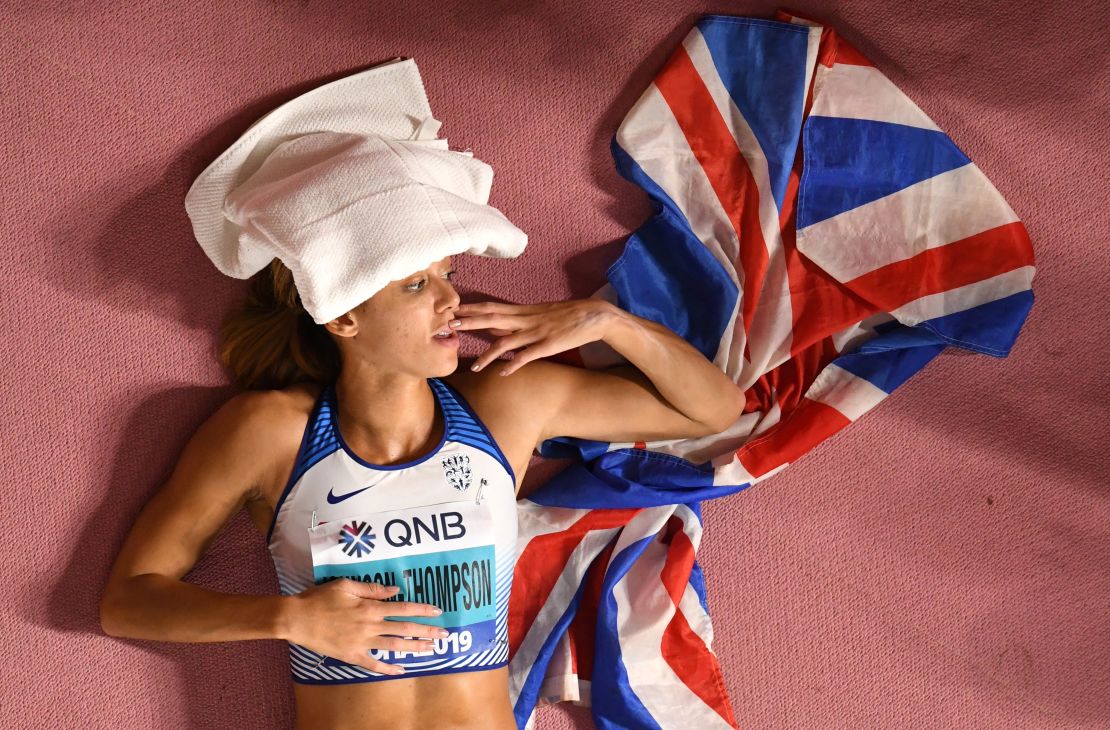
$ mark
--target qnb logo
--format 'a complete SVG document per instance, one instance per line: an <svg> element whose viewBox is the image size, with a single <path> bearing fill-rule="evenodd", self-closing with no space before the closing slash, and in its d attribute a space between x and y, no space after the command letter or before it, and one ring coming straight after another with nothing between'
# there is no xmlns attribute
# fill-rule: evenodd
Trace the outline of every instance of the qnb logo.
<svg viewBox="0 0 1110 730"><path fill-rule="evenodd" d="M369 523L354 521L350 523L344 524L339 534L338 542L343 552L348 555L360 558L373 550L376 537Z"/></svg>
<svg viewBox="0 0 1110 730"><path fill-rule="evenodd" d="M434 514L427 520L416 517L405 519L398 518L389 520L383 528L385 540L390 546L397 547L419 545L428 541L437 542L462 538L467 533L462 513L452 511Z"/></svg>

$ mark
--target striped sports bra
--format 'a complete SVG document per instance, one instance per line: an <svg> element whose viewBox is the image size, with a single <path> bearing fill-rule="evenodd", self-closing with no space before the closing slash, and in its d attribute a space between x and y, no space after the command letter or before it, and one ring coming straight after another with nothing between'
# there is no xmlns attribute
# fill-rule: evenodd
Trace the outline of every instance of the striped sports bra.
<svg viewBox="0 0 1110 730"><path fill-rule="evenodd" d="M442 626L451 633L425 652L366 649L371 657L406 668L403 675L383 674L324 655L288 641L292 680L307 684L338 684L491 669L508 664L507 612L514 567L517 533L517 513L514 471L490 433L458 391L438 378L428 378L445 426L440 444L427 455L403 464L377 465L363 460L348 447L338 427L335 382L324 384L314 404L291 474L277 504L267 540L283 596L299 593L312 585L342 577L400 587L398 594L384 602L409 601L434 604L444 611L439 616L403 616L393 619Z"/></svg>

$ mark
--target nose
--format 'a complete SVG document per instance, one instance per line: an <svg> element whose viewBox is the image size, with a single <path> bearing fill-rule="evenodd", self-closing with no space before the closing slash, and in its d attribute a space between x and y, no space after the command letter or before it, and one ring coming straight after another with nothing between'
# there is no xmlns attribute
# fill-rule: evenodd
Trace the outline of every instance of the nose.
<svg viewBox="0 0 1110 730"><path fill-rule="evenodd" d="M443 290L440 295L439 299L446 304L446 308L451 309L457 309L461 300L453 285L448 280L442 280Z"/></svg>

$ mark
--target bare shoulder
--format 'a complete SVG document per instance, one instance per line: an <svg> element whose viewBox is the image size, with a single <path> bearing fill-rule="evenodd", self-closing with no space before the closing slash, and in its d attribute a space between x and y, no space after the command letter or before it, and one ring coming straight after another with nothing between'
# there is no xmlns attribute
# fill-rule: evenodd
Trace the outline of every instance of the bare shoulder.
<svg viewBox="0 0 1110 730"><path fill-rule="evenodd" d="M539 358L525 364L505 378L498 375L499 367L491 366L484 377L474 378L475 397L481 402L489 402L489 409L511 429L519 429L535 448L547 439L564 436L606 442L634 442L699 437L724 431L725 425L708 425L692 419L669 403L645 374L631 364L617 365L601 368L587 368Z"/></svg>
<svg viewBox="0 0 1110 730"><path fill-rule="evenodd" d="M227 399L200 424L184 446L171 474L159 490L150 498L137 518L113 567L113 577L158 572L179 577L188 572L232 515L245 506L254 522L262 529L266 524L269 483L280 461L277 457L285 451L295 420L296 404L307 396L302 389L290 392L266 391L243 391Z"/></svg>
<svg viewBox="0 0 1110 730"><path fill-rule="evenodd" d="M529 376L526 370L537 363L531 362L508 376L502 377L492 365L477 373L468 370L473 360L461 361L457 372L440 379L459 392L486 427L512 467L516 478L516 489L519 497L527 496L527 491L522 489L527 471L537 450L545 423L543 406L535 398L529 398Z"/></svg>
<svg viewBox="0 0 1110 730"><path fill-rule="evenodd" d="M565 373L573 367L541 359L529 362L507 376L499 376L496 361L477 373L469 370L471 360L461 363L457 371L443 379L462 394L478 415L488 426L504 449L507 444L519 453L523 452L527 460L546 436L545 430L551 413L561 404L566 388Z"/></svg>
<svg viewBox="0 0 1110 730"><path fill-rule="evenodd" d="M256 391L252 392L261 398L265 403L264 407L268 408L274 416L290 418L296 420L303 417L306 421L324 384L312 382L301 382L289 386L283 389Z"/></svg>
<svg viewBox="0 0 1110 730"><path fill-rule="evenodd" d="M278 495L273 493L283 485L298 451L313 408L323 385L319 383L301 382L282 389L252 391L247 395L253 402L247 410L259 437L259 456L267 466L267 477L264 483L264 497L271 497L265 501L273 505Z"/></svg>
<svg viewBox="0 0 1110 730"><path fill-rule="evenodd" d="M233 412L240 425L248 425L263 438L275 437L286 431L295 430L303 431L317 396L322 386L316 383L298 383L282 389L242 391L231 398L223 407ZM296 428L299 420L300 429Z"/></svg>

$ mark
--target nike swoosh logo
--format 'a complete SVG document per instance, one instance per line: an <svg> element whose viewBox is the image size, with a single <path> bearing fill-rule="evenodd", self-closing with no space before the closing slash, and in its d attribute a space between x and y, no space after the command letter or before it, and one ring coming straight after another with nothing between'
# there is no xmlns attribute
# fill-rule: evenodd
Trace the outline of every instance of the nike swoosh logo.
<svg viewBox="0 0 1110 730"><path fill-rule="evenodd" d="M327 502L330 504L337 504L346 499L362 492L370 488L369 486L349 493L338 496L334 495L334 488L330 489L327 495Z"/></svg>

